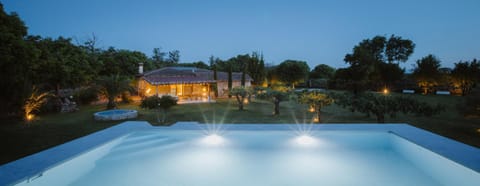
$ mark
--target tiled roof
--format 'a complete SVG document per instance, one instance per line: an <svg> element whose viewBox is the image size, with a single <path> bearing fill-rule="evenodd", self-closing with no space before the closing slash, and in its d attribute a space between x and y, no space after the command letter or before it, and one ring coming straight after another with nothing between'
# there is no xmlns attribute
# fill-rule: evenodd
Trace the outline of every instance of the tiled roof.
<svg viewBox="0 0 480 186"><path fill-rule="evenodd" d="M157 85L160 84L170 84L193 83L210 83L217 82L213 78L213 70L202 69L191 67L166 67L163 68L147 72L143 75L143 79L144 79L151 84ZM223 72L217 71L217 81L228 81L228 72ZM234 72L232 74L232 79L235 81L240 81L241 79L242 73ZM246 81L252 81L252 79L247 73L246 77Z"/></svg>

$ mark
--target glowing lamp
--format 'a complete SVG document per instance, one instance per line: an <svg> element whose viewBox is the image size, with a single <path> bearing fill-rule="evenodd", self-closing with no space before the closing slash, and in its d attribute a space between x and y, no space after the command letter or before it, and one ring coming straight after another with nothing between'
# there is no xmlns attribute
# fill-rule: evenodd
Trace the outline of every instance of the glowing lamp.
<svg viewBox="0 0 480 186"><path fill-rule="evenodd" d="M244 99L243 103L246 104L250 103L249 102L248 99Z"/></svg>
<svg viewBox="0 0 480 186"><path fill-rule="evenodd" d="M146 91L146 94L148 94L152 91L151 90L149 87Z"/></svg>
<svg viewBox="0 0 480 186"><path fill-rule="evenodd" d="M311 106L308 111L310 112L314 112L315 110L316 109L312 106Z"/></svg>
<svg viewBox="0 0 480 186"><path fill-rule="evenodd" d="M26 117L28 121L29 121L33 120L34 116L33 114L28 114L27 117Z"/></svg>
<svg viewBox="0 0 480 186"><path fill-rule="evenodd" d="M220 136L216 134L212 134L207 136L203 139L203 142L208 145L219 145L223 143L224 143L224 141L223 137Z"/></svg>
<svg viewBox="0 0 480 186"><path fill-rule="evenodd" d="M383 91L384 94L388 94L389 92L389 91L386 87Z"/></svg>
<svg viewBox="0 0 480 186"><path fill-rule="evenodd" d="M317 117L316 116L313 120L313 122L317 122L315 123L319 122L319 118Z"/></svg>
<svg viewBox="0 0 480 186"><path fill-rule="evenodd" d="M301 145L313 145L315 143L315 139L312 137L308 135L302 135L298 137L297 136L296 142Z"/></svg>

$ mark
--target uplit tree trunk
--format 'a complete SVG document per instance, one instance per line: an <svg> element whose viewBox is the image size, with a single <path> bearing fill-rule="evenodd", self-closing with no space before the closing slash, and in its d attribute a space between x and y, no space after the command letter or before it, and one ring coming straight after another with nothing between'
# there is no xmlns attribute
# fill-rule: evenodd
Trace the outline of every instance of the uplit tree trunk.
<svg viewBox="0 0 480 186"><path fill-rule="evenodd" d="M321 121L321 107L318 105L315 106L317 111L316 113L317 117L317 123L320 123Z"/></svg>
<svg viewBox="0 0 480 186"><path fill-rule="evenodd" d="M116 108L115 97L117 96L108 96L107 110L108 109L112 109Z"/></svg>
<svg viewBox="0 0 480 186"><path fill-rule="evenodd" d="M236 98L239 105L239 110L241 110L242 111L244 107L244 104L243 103L244 97L239 95L240 94L236 94Z"/></svg>
<svg viewBox="0 0 480 186"><path fill-rule="evenodd" d="M231 98L232 84L232 69L231 64L228 71L228 90L229 92L228 97Z"/></svg>
<svg viewBox="0 0 480 186"><path fill-rule="evenodd" d="M280 98L279 100L277 97L272 98L274 99L274 115L279 115L280 113L279 107L281 106L279 106L280 102Z"/></svg>

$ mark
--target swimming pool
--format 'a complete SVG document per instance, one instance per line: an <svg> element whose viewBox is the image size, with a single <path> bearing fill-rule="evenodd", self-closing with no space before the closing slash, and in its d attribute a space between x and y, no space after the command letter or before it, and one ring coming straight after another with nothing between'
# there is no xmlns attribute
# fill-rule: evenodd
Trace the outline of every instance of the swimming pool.
<svg viewBox="0 0 480 186"><path fill-rule="evenodd" d="M116 109L112 110L108 110L94 113L94 118L95 120L106 121L123 120L136 118L138 115L138 111L134 110L124 109Z"/></svg>
<svg viewBox="0 0 480 186"><path fill-rule="evenodd" d="M12 182L19 185L477 185L480 181L480 155L479 150L408 125L398 124L375 125L371 124L337 125L253 125L249 124L221 125L221 130L208 130L209 126L202 124L177 124L171 127L152 127L140 123L128 122L58 147L46 152L35 155L34 160L17 164L17 168L44 158L51 159L53 154L75 150L82 152L64 156L62 160L45 165L43 170ZM10 164L0 167L0 177L6 169Z"/></svg>

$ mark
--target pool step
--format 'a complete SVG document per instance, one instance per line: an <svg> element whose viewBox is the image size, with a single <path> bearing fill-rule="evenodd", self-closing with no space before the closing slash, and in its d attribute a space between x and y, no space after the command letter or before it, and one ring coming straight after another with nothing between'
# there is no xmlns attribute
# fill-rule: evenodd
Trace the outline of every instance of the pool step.
<svg viewBox="0 0 480 186"><path fill-rule="evenodd" d="M124 152L140 150L144 148L154 147L155 146L164 144L170 142L168 141L172 141L172 139L166 138L159 138L157 139L148 139L132 141L128 143L124 144L125 143L120 143L120 144L114 147L110 150L110 153L114 154L119 153L124 153Z"/></svg>
<svg viewBox="0 0 480 186"><path fill-rule="evenodd" d="M140 143L136 145L131 145L127 147L119 147L111 150L109 154L104 157L101 161L114 161L121 160L138 157L141 155L144 155L159 150L171 148L185 143L178 140L167 139L164 139L160 140L152 140L145 142Z"/></svg>
<svg viewBox="0 0 480 186"><path fill-rule="evenodd" d="M140 142L152 140L160 140L169 138L164 135L155 134L153 135L148 135L138 136L134 137L128 136L124 139L123 140L120 144L122 145L120 146L127 146L132 144L136 144Z"/></svg>

